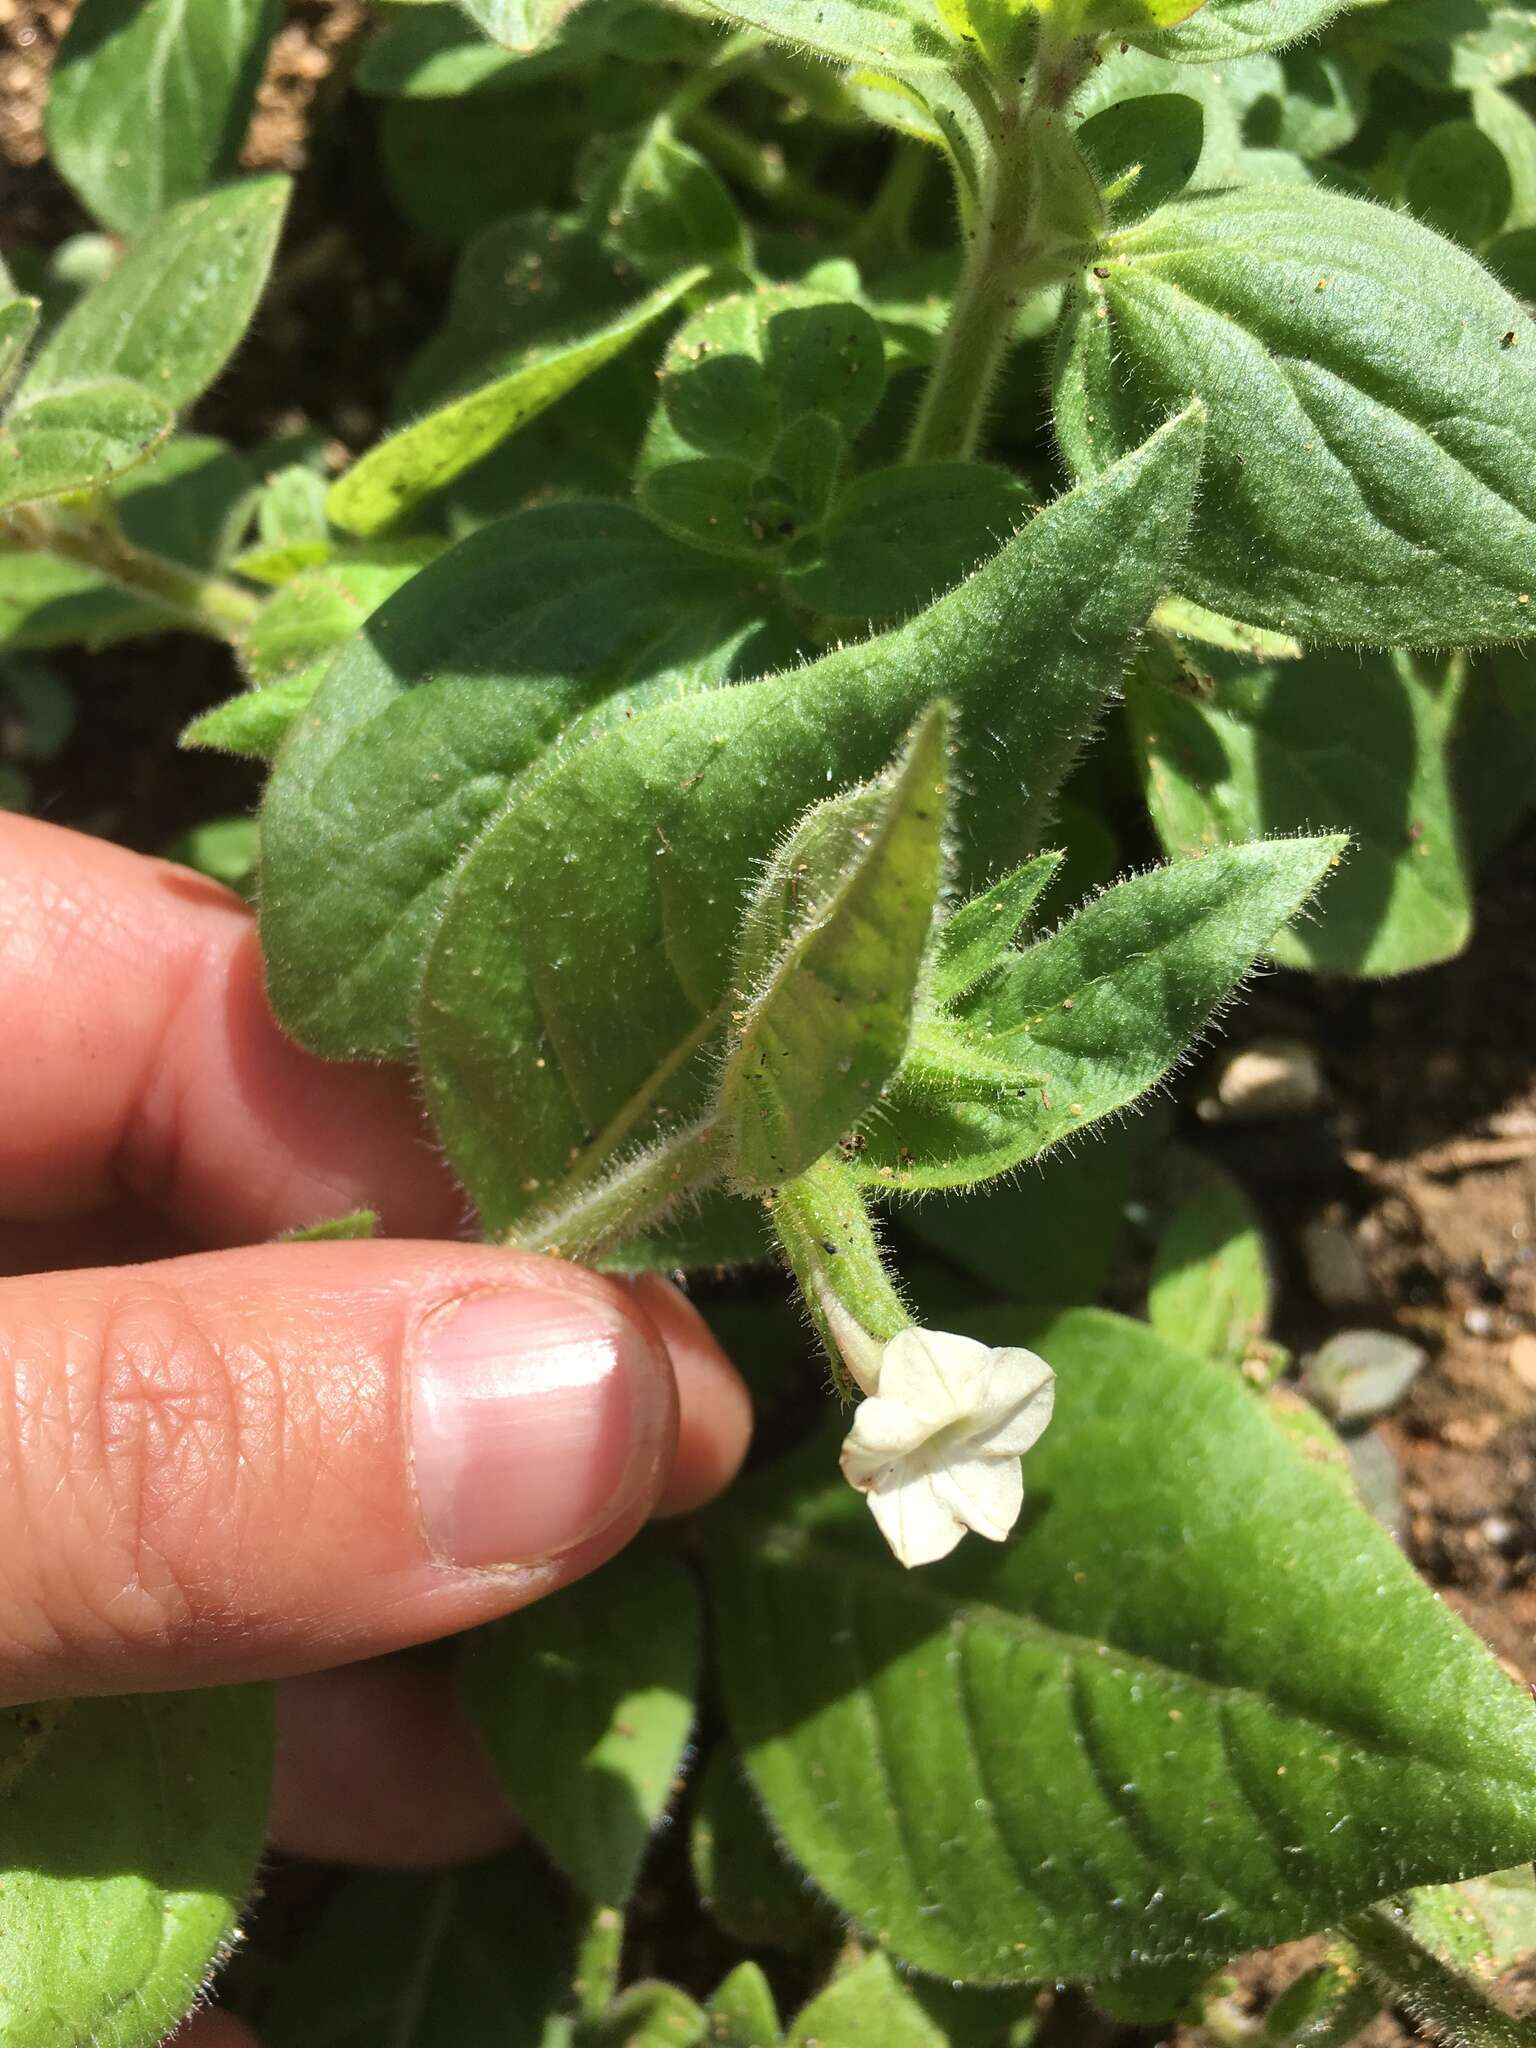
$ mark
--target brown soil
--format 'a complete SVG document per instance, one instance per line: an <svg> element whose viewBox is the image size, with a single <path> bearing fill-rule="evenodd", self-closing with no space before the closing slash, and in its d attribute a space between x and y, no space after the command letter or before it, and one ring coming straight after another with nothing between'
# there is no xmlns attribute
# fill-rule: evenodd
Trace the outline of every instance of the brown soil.
<svg viewBox="0 0 1536 2048"><path fill-rule="evenodd" d="M36 164L44 155L43 114L53 53L74 8L71 0L0 0L0 162L19 168Z"/></svg>
<svg viewBox="0 0 1536 2048"><path fill-rule="evenodd" d="M1281 1285L1279 1336L1302 1354L1341 1326L1396 1330L1427 1347L1429 1362L1400 1409L1377 1426L1399 1465L1409 1553L1438 1590L1486 1636L1514 1674L1536 1681L1536 1075L1532 1059L1536 972L1529 936L1536 918L1536 838L1529 833L1497 860L1480 893L1479 924L1469 951L1444 967L1371 987L1276 982L1244 1011L1242 1035L1287 1028L1311 1040L1324 1060L1333 1100L1317 1117L1226 1132L1220 1142L1230 1163L1277 1230ZM1353 1298L1319 1298L1317 1259L1307 1253L1320 1225L1354 1249L1361 1279Z"/></svg>
<svg viewBox="0 0 1536 2048"><path fill-rule="evenodd" d="M1309 1040L1323 1057L1332 1098L1314 1117L1226 1129L1203 1140L1239 1178L1264 1212L1279 1280L1277 1335L1301 1356L1343 1326L1396 1331L1427 1347L1429 1360L1401 1407L1374 1426L1396 1462L1408 1553L1435 1590L1483 1636L1514 1678L1536 1682L1536 1075L1532 1058L1536 973L1529 935L1536 926L1536 833L1528 830L1485 876L1474 943L1458 961L1405 979L1363 988L1277 979L1243 1009L1237 1041L1279 1032ZM1236 1969L1238 2011L1257 2013L1319 1957L1315 1941L1248 1958ZM1354 1250L1357 1285L1348 1299L1306 1253L1319 1224ZM1495 1988L1502 2003L1517 2014L1536 2014L1536 1973L1527 1967ZM1396 2048L1424 2037L1387 2016L1358 2038L1358 2048ZM1180 2029L1176 2048L1209 2048L1203 2031Z"/></svg>
<svg viewBox="0 0 1536 2048"><path fill-rule="evenodd" d="M340 52L362 26L365 14L363 0L289 0L285 21L273 43L241 161L246 168L298 171L306 161L311 112L322 82L335 70ZM45 154L43 119L53 55L74 11L75 0L0 0L0 162L20 168L38 164Z"/></svg>
<svg viewBox="0 0 1536 2048"><path fill-rule="evenodd" d="M366 15L363 0L289 0L288 17L273 44L257 99L257 109L240 158L245 168L299 171L307 161L311 115L324 81L334 75L347 45L362 27Z"/></svg>

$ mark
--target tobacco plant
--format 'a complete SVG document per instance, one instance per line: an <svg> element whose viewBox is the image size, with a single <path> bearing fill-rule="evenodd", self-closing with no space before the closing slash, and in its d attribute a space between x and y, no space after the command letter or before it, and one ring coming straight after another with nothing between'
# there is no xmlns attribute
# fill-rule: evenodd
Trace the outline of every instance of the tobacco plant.
<svg viewBox="0 0 1536 2048"><path fill-rule="evenodd" d="M384 7L316 131L369 132L405 232L458 253L452 289L380 435L342 465L321 430L238 449L196 430L197 404L262 314L289 189L236 163L277 9L267 0L84 0L59 52L48 124L53 164L106 233L20 253L1 319L0 616L6 689L38 702L37 653L177 630L228 643L246 686L185 736L269 763L253 888L277 1017L319 1055L407 1064L487 1236L612 1267L691 1273L774 1420L757 1470L693 1528L649 1536L594 1579L462 1643L461 1680L531 1847L450 1878L354 1878L272 1987L246 1989L269 2042L975 2044L1079 2039L1089 1999L1123 2023L1194 2017L1219 2041L1345 2043L1390 1999L1465 2043L1526 2039L1480 1986L1535 1936L1536 1714L1357 1501L1335 1440L1262 1363L1268 1282L1240 1191L1207 1175L1167 1226L1145 1321L1096 1308L1130 1183L1128 1110L1172 1075L1257 963L1380 976L1450 958L1467 942L1474 868L1521 814L1536 748L1536 323L1536 15L1525 0L701 0L483 0ZM154 2042L183 2015L234 1936L259 1855L271 1740L263 1694L47 1703L0 1719L0 2037L17 2048ZM1221 1969L1243 1951L1322 1931L1329 1952L1260 2022L1226 2003ZM235 820L187 843L243 883L250 829ZM649 1973L674 1952L719 1964L684 1987Z"/></svg>

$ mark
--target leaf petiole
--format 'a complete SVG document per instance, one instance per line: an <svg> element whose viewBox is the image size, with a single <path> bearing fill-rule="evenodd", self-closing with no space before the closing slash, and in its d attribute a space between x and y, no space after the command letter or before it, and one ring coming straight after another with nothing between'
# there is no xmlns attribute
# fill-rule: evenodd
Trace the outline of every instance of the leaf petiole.
<svg viewBox="0 0 1536 2048"><path fill-rule="evenodd" d="M562 1200L559 1189L553 1202L508 1235L506 1242L519 1250L550 1253L574 1259L590 1259L615 1242L639 1233L684 1201L694 1197L720 1178L726 1162L725 1138L717 1126L709 1122L693 1125L622 1162L609 1175L581 1186Z"/></svg>
<svg viewBox="0 0 1536 2048"><path fill-rule="evenodd" d="M189 570L130 543L110 525L75 520L40 506L24 505L0 514L0 547L46 554L84 566L172 615L177 625L225 643L239 641L262 609L260 597L232 580Z"/></svg>

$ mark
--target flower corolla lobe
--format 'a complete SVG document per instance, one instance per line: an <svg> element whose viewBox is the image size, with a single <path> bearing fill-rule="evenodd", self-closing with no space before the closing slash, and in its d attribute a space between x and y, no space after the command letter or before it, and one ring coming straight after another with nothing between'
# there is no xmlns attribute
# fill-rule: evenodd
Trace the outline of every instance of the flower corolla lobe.
<svg viewBox="0 0 1536 2048"><path fill-rule="evenodd" d="M1055 1376L1045 1361L1023 1347L991 1347L965 1336L913 1328L902 1330L882 1347L877 1371L857 1374L869 1395L858 1407L842 1450L841 1467L850 1484L865 1493L877 1523L899 1561L909 1567L936 1561L953 1551L967 1530L1001 1542L1016 1524L1023 1500L1022 1458L1051 1421Z"/></svg>

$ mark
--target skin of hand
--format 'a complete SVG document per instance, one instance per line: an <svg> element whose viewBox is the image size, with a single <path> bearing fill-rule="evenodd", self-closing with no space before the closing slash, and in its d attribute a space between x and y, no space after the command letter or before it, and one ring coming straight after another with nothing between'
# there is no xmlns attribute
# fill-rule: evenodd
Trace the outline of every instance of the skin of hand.
<svg viewBox="0 0 1536 2048"><path fill-rule="evenodd" d="M284 1037L266 1004L255 924L243 903L188 871L26 818L0 817L0 1555L0 1703L267 1678L282 1680L272 1839L290 1852L404 1868L489 1854L514 1830L440 1660L391 1655L514 1610L598 1568L653 1515L689 1511L727 1485L745 1454L751 1420L745 1389L691 1306L659 1278L623 1284L564 1263L463 1241L470 1220L400 1070L319 1062ZM364 1207L380 1212L382 1240L276 1244L275 1234ZM251 2039L229 2016L207 2013L176 2036L178 2048L239 2048Z"/></svg>

